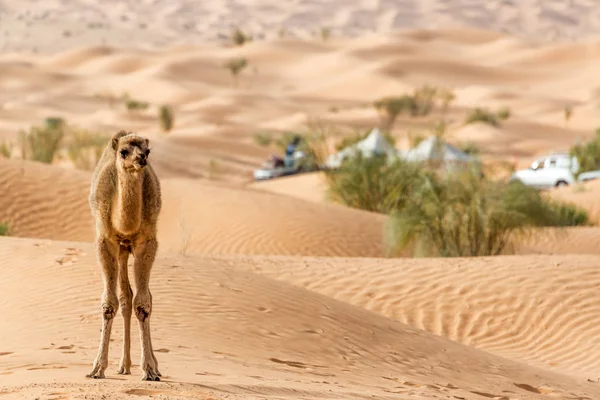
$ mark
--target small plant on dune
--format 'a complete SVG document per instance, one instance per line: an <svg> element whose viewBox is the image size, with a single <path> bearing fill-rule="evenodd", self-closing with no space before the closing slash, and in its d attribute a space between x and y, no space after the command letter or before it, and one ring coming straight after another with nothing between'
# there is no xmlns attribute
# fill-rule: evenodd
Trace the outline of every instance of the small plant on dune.
<svg viewBox="0 0 600 400"><path fill-rule="evenodd" d="M555 201L548 201L547 205L550 213L553 217L545 226L556 226L560 227L577 226L585 226L592 225L587 211L578 207L574 204Z"/></svg>
<svg viewBox="0 0 600 400"><path fill-rule="evenodd" d="M234 86L238 86L238 77L242 70L248 66L248 60L244 57L240 57L238 58L234 58L224 63L223 67L229 70L232 76L234 82Z"/></svg>
<svg viewBox="0 0 600 400"><path fill-rule="evenodd" d="M126 109L130 112L145 110L149 108L149 104L150 103L139 100L133 98L128 94L130 93L125 93L122 97L122 101L124 102Z"/></svg>
<svg viewBox="0 0 600 400"><path fill-rule="evenodd" d="M144 110L148 109L149 105L149 103L138 100L132 99L126 99L125 102L126 109L131 112L136 111Z"/></svg>
<svg viewBox="0 0 600 400"><path fill-rule="evenodd" d="M72 129L68 137L68 143L66 147L68 156L71 161L76 168L89 171L94 169L103 153L107 140L106 136L84 130Z"/></svg>
<svg viewBox="0 0 600 400"><path fill-rule="evenodd" d="M496 255L512 251L516 240L526 234L530 233L532 228L547 226L568 226L588 224L588 217L586 212L574 206L548 200L537 190L518 182L508 183L486 180L478 174L468 171L463 174L446 175L442 178L430 174L408 199L405 206L394 211L388 225L387 242L390 256L410 248L414 255L451 257Z"/></svg>
<svg viewBox="0 0 600 400"><path fill-rule="evenodd" d="M208 166L208 178L211 180L218 180L223 172L224 172L224 169L218 161L214 159L210 159Z"/></svg>
<svg viewBox="0 0 600 400"><path fill-rule="evenodd" d="M11 158L12 152L11 146L6 142L2 142L4 143L0 144L0 156L7 158Z"/></svg>
<svg viewBox="0 0 600 400"><path fill-rule="evenodd" d="M435 106L435 101L439 93L438 88L428 85L424 85L415 89L412 94L406 94L399 96L393 96L385 97L374 102L373 105L382 120L382 128L385 130L391 130L397 117L404 113L408 114L414 117L421 116L425 116L431 113ZM449 92L447 102L454 98L450 96L451 92Z"/></svg>
<svg viewBox="0 0 600 400"><path fill-rule="evenodd" d="M240 28L237 27L233 29L231 37L232 43L237 46L242 46L246 43L252 41L252 36L247 34L243 32Z"/></svg>
<svg viewBox="0 0 600 400"><path fill-rule="evenodd" d="M428 85L424 85L420 87L415 89L412 97L414 101L415 107L413 111L413 116L424 116L430 114L435 106L435 101L438 94L438 90L436 87Z"/></svg>
<svg viewBox="0 0 600 400"><path fill-rule="evenodd" d="M500 121L504 121L510 118L511 114L511 112L509 108L507 107L503 107L497 112L497 116Z"/></svg>
<svg viewBox="0 0 600 400"><path fill-rule="evenodd" d="M565 128L566 128L568 123L570 120L572 116L573 110L572 106L565 106L563 114Z"/></svg>
<svg viewBox="0 0 600 400"><path fill-rule="evenodd" d="M9 234L9 225L5 223L0 223L0 236L8 236Z"/></svg>
<svg viewBox="0 0 600 400"><path fill-rule="evenodd" d="M287 29L284 27L280 27L278 31L278 38L281 39L285 38L287 35Z"/></svg>
<svg viewBox="0 0 600 400"><path fill-rule="evenodd" d="M501 109L495 113L487 109L478 107L470 111L465 120L465 124L477 122L481 122L496 127L500 126L500 121L506 120L511 116L510 109L506 108Z"/></svg>
<svg viewBox="0 0 600 400"><path fill-rule="evenodd" d="M321 27L320 32L321 39L324 41L326 41L330 38L331 34L331 28L327 27Z"/></svg>
<svg viewBox="0 0 600 400"><path fill-rule="evenodd" d="M56 154L61 147L61 143L65 135L65 123L63 119L51 117L46 119L44 126L33 126L27 131L21 131L19 137L19 142L21 149L23 159L32 160L47 163L52 163Z"/></svg>
<svg viewBox="0 0 600 400"><path fill-rule="evenodd" d="M455 99L456 97L454 93L454 92L449 89L444 88L439 90L436 93L442 104L442 114L445 116L449 109L451 104Z"/></svg>
<svg viewBox="0 0 600 400"><path fill-rule="evenodd" d="M259 132L255 134L254 134L253 138L256 143L261 146L266 147L270 146L273 142L273 138L271 134L266 132Z"/></svg>
<svg viewBox="0 0 600 400"><path fill-rule="evenodd" d="M399 97L386 97L375 101L373 105L382 120L381 128L386 131L391 131L398 116L404 112L413 113L416 108L416 104L413 98L407 94Z"/></svg>
<svg viewBox="0 0 600 400"><path fill-rule="evenodd" d="M579 163L579 169L578 173L581 173L600 169L600 128L596 129L594 138L586 142L578 143L571 147L570 151L570 155L576 157Z"/></svg>
<svg viewBox="0 0 600 400"><path fill-rule="evenodd" d="M165 132L169 132L173 129L174 123L174 115L171 107L167 105L162 105L159 109L159 118L161 129Z"/></svg>
<svg viewBox="0 0 600 400"><path fill-rule="evenodd" d="M482 122L495 127L499 126L499 121L497 115L494 113L482 108L474 108L467 116L465 122L467 124L477 122Z"/></svg>

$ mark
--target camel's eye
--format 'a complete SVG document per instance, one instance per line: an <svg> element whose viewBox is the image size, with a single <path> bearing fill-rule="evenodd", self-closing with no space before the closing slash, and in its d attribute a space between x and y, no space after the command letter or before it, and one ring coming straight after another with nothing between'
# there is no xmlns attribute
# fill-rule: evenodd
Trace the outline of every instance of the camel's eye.
<svg viewBox="0 0 600 400"><path fill-rule="evenodd" d="M126 158L128 154L128 152L125 148L124 150L121 150L120 153L122 157L122 158Z"/></svg>
<svg viewBox="0 0 600 400"><path fill-rule="evenodd" d="M146 150L145 154L146 154L147 157L150 153L150 150Z"/></svg>

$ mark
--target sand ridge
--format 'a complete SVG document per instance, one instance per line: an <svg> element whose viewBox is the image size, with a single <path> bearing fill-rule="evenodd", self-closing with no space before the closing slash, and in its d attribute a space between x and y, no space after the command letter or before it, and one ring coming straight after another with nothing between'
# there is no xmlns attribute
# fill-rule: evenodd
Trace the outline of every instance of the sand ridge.
<svg viewBox="0 0 600 400"><path fill-rule="evenodd" d="M152 288L155 304L152 320L153 337L165 383L144 383L137 381L138 338L133 334L132 344L134 369L133 376L93 383L83 377L95 353L100 322L98 309L101 283L92 245L84 243L11 238L1 238L0 243L3 268L0 283L5 322L0 328L3 339L1 375L21 384L0 382L0 392L5 397L57 394L68 398L84 398L85 394L106 398L133 398L137 395L171 395L175 398L262 398L270 396L300 398L395 398L399 395L414 398L445 398L450 395L468 399L506 397L515 399L558 398L593 398L600 395L597 385L519 363L464 346L348 304L250 272L239 261L192 257L185 258L159 257L153 271ZM121 324L115 323L109 363L113 369L119 356ZM36 322L36 328L24 319L19 309L29 309L28 317ZM298 260L281 258L281 264L293 266ZM474 383L471 373L479 377Z"/></svg>
<svg viewBox="0 0 600 400"><path fill-rule="evenodd" d="M344 255L370 257L383 257L382 241L384 216L377 214L332 204L319 204L301 199L291 199L286 196L212 182L196 182L181 178L161 179L163 204L158 227L161 252L183 254L276 254L325 256ZM0 202L0 221L8 223L13 236L60 240L73 240L90 242L94 240L94 227L88 203L91 174L86 172L49 166L39 163L0 159L0 184L7 189Z"/></svg>
<svg viewBox="0 0 600 400"><path fill-rule="evenodd" d="M301 260L240 256L227 260L217 257L219 261L245 265L248 270L305 288L367 309L417 328L505 357L559 372L596 379L598 353L600 348L596 343L598 321L600 317L597 289L600 272L598 255L553 255L535 256L529 255L449 259L411 259L391 260L332 258L327 259L306 257Z"/></svg>

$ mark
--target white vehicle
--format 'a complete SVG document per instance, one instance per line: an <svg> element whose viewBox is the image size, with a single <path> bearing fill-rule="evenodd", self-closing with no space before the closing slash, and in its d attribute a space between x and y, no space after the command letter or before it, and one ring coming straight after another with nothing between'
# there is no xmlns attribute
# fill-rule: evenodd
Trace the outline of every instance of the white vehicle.
<svg viewBox="0 0 600 400"><path fill-rule="evenodd" d="M554 153L536 160L531 164L530 168L516 171L510 178L511 181L518 180L526 185L535 187L541 189L573 184L577 181L576 175L579 170L579 163L576 157L571 156L566 153Z"/></svg>

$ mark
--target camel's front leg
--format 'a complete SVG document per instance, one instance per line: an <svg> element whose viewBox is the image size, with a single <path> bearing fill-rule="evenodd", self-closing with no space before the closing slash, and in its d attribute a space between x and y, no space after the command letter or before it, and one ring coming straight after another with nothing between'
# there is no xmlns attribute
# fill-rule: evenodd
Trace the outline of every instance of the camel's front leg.
<svg viewBox="0 0 600 400"><path fill-rule="evenodd" d="M124 329L123 338L123 352L118 371L119 374L131 375L131 362L130 349L131 339L130 335L131 329L132 303L133 294L128 277L128 266L129 248L126 246L120 246L118 259L119 267L119 304L123 318L123 325Z"/></svg>
<svg viewBox="0 0 600 400"><path fill-rule="evenodd" d="M118 247L116 243L106 238L97 238L96 244L98 259L101 266L104 285L104 290L102 296L102 327L101 338L97 356L93 365L93 370L85 377L96 378L105 378L104 373L108 364L108 355L111 330L114 318L118 310L118 301L116 293L117 277L118 277L117 262Z"/></svg>
<svg viewBox="0 0 600 400"><path fill-rule="evenodd" d="M150 318L152 311L152 297L149 288L149 282L151 269L154 261L158 245L156 239L152 238L147 240L141 241L134 246L134 266L135 284L136 292L133 301L133 309L138 320L141 345L141 368L143 372L142 380L151 380L160 381L156 359L153 352L150 334Z"/></svg>

